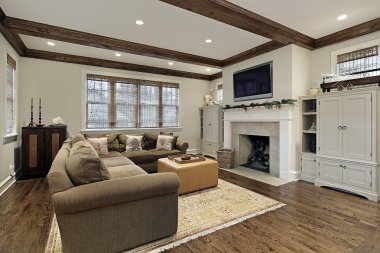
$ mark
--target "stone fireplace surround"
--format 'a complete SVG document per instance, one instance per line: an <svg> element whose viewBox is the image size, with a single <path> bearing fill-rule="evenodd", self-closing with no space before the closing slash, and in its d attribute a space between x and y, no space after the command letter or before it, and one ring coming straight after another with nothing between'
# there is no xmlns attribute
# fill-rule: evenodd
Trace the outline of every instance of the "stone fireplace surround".
<svg viewBox="0 0 380 253"><path fill-rule="evenodd" d="M239 135L253 135L270 136L270 174L287 180L296 180L298 173L295 169L295 142L293 124L293 107L286 105L279 109L267 109L263 107L245 110L241 109L230 109L225 111L224 116L224 148L236 148L234 167L236 167L245 162L240 161L239 154L239 145L240 147Z"/></svg>

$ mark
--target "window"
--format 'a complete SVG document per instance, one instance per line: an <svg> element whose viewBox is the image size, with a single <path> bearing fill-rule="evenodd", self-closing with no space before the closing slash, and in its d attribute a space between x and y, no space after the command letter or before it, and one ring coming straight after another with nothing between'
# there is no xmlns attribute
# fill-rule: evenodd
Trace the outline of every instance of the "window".
<svg viewBox="0 0 380 253"><path fill-rule="evenodd" d="M222 102L223 100L223 84L220 84L216 87L218 87L217 96L217 101Z"/></svg>
<svg viewBox="0 0 380 253"><path fill-rule="evenodd" d="M9 55L7 55L6 78L5 97L6 95L5 104L5 135L9 135L14 134L16 133L15 118L15 81L16 61Z"/></svg>
<svg viewBox="0 0 380 253"><path fill-rule="evenodd" d="M91 129L124 128L148 128L179 127L179 84L174 83L133 79L88 74L87 77L87 117L86 128Z"/></svg>
<svg viewBox="0 0 380 253"><path fill-rule="evenodd" d="M364 77L380 75L380 71L378 63L379 63L379 56L378 51L379 45L370 47L343 54L337 56L337 74L341 76L348 75L358 75L358 77Z"/></svg>

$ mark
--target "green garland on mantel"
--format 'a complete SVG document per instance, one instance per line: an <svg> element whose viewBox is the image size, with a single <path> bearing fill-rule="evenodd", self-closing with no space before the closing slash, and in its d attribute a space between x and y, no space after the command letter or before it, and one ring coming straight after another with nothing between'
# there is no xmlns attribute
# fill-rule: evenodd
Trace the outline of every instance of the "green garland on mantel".
<svg viewBox="0 0 380 253"><path fill-rule="evenodd" d="M248 108L252 108L259 107L263 106L268 109L272 109L274 107L278 109L282 107L282 105L285 105L296 106L298 102L298 100L294 99L283 99L280 101L275 101L260 103L252 103L248 105L243 104L239 105L232 106L228 105L228 104L223 107L224 110L233 109L244 109L246 112Z"/></svg>

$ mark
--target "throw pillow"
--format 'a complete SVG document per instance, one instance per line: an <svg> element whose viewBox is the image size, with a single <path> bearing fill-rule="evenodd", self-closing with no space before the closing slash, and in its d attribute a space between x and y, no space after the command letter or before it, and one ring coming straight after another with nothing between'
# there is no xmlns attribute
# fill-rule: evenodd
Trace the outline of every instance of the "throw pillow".
<svg viewBox="0 0 380 253"><path fill-rule="evenodd" d="M108 151L119 151L119 141L117 137L117 134L84 134L84 135L86 139L91 138L99 138L106 137L108 141L107 147L108 149Z"/></svg>
<svg viewBox="0 0 380 253"><path fill-rule="evenodd" d="M76 135L72 136L70 141L71 143L71 145L73 145L78 142L80 141L84 141L86 140L85 136L84 136L81 134L74 134Z"/></svg>
<svg viewBox="0 0 380 253"><path fill-rule="evenodd" d="M174 137L172 141L172 149L175 149L177 141L177 140L179 136L174 136L173 132L160 132L160 136L161 135L173 136Z"/></svg>
<svg viewBox="0 0 380 253"><path fill-rule="evenodd" d="M174 137L173 136L165 135L159 135L157 140L157 144L156 149L159 150L172 150L172 145Z"/></svg>
<svg viewBox="0 0 380 253"><path fill-rule="evenodd" d="M101 137L103 138L87 138L87 139L91 144L94 149L95 149L98 154L107 154L108 152L108 139L105 137Z"/></svg>
<svg viewBox="0 0 380 253"><path fill-rule="evenodd" d="M97 153L92 146L88 141L80 141L75 143L71 149L69 157L66 163L66 169L67 173L74 185L81 185L110 179L110 175L108 170L101 161Z"/></svg>
<svg viewBox="0 0 380 253"><path fill-rule="evenodd" d="M157 145L157 139L158 135L157 134L149 133L145 133L144 135L142 147L146 150L155 149Z"/></svg>
<svg viewBox="0 0 380 253"><path fill-rule="evenodd" d="M126 151L141 151L142 149L142 142L143 136L139 135L140 136L126 135Z"/></svg>

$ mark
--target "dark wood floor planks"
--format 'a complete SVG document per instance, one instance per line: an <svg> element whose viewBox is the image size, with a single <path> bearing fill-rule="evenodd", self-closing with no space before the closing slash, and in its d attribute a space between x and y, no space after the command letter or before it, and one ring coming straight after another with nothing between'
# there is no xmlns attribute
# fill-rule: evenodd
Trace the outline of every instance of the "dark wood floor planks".
<svg viewBox="0 0 380 253"><path fill-rule="evenodd" d="M188 242L167 251L176 253L207 252L329 252L380 252L380 203L375 203L359 197L324 188L316 187L308 183L299 181L276 187L224 171L220 171L220 178L279 201L286 204L286 206L274 211L252 218L240 223ZM0 252L43 252L45 247L52 216L52 209L48 192L48 186L45 179L17 181L0 199Z"/></svg>

